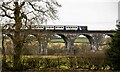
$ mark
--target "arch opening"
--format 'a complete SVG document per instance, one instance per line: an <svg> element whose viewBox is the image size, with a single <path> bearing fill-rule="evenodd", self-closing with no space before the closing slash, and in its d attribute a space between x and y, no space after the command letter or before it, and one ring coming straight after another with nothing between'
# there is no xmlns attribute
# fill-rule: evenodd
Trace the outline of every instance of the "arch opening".
<svg viewBox="0 0 120 72"><path fill-rule="evenodd" d="M36 36L32 34L31 34L27 35L27 37L25 39L25 41L23 45L23 50L22 50L24 55L38 55L40 50L39 45L39 43Z"/></svg>
<svg viewBox="0 0 120 72"><path fill-rule="evenodd" d="M47 49L48 47L48 54L51 55L59 55L64 54L65 42L64 38L62 37L65 35L60 34L56 34L52 36L51 37L51 38L48 42Z"/></svg>
<svg viewBox="0 0 120 72"><path fill-rule="evenodd" d="M114 35L105 34L103 39L101 40L103 41L101 45L100 46L99 50L105 51L105 50L109 48L109 45L113 36Z"/></svg>
<svg viewBox="0 0 120 72"><path fill-rule="evenodd" d="M74 53L78 54L82 52L86 52L90 51L91 47L90 45L92 38L91 40L91 36L84 34L79 35L77 38L76 38L74 42L74 46L75 52Z"/></svg>

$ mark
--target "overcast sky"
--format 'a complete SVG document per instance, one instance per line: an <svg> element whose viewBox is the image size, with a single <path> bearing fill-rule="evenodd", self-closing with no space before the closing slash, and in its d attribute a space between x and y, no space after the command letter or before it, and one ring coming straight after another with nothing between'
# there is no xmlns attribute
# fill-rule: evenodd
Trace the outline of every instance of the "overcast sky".
<svg viewBox="0 0 120 72"><path fill-rule="evenodd" d="M62 6L63 7L59 8L59 16L60 20L54 22L56 26L57 25L77 25L88 26L88 29L91 30L108 30L115 29L116 21L118 18L118 1L120 0L58 0L58 1Z"/></svg>

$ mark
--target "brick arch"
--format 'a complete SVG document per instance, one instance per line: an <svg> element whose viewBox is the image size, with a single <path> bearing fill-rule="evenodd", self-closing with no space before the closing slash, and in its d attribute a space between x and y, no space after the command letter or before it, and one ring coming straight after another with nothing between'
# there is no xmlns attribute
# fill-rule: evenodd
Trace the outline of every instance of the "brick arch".
<svg viewBox="0 0 120 72"><path fill-rule="evenodd" d="M85 36L89 41L90 45L93 41L93 40L92 36L91 36L87 34L82 34L78 35L78 37L76 39L81 35Z"/></svg>
<svg viewBox="0 0 120 72"><path fill-rule="evenodd" d="M64 40L65 44L67 41L66 42L67 38L62 34L56 34L62 37L61 38Z"/></svg>
<svg viewBox="0 0 120 72"><path fill-rule="evenodd" d="M66 46L67 42L67 37L66 39L65 35L61 34L55 34L53 35L57 35L61 37L61 39L63 39ZM50 40L51 40L51 39L50 38Z"/></svg>
<svg viewBox="0 0 120 72"><path fill-rule="evenodd" d="M59 48L61 48L61 44L58 42L58 44L52 44L52 46L50 45L50 41L53 40L56 36L60 36L60 39L62 39L64 41L64 43L62 43L63 45L62 45L62 48L66 47L66 37L63 34L56 34L57 33L49 35L49 40L47 41L47 48L48 50L47 51L48 54L58 54L65 51ZM50 47L54 47L54 50L51 49ZM49 44L48 43L49 43ZM50 45L50 46L49 45Z"/></svg>
<svg viewBox="0 0 120 72"><path fill-rule="evenodd" d="M28 50L28 53L26 52L27 49L26 48L26 46L24 47L23 48L25 51L24 51L24 54L39 54L40 48L39 48L39 40L38 40L38 36L35 34L30 33L30 34L26 34L25 39L24 39L24 44L27 43L28 47L27 48L31 50ZM29 42L27 42L27 38L30 38L30 43L33 39L35 39L35 41L37 41L37 43L38 45L35 45L35 48L34 45L32 45L34 43L30 44L31 47L33 47L33 48L29 48L29 45L28 44ZM31 39L31 36L33 39ZM35 53L34 53L35 50ZM34 48L34 49L33 49Z"/></svg>

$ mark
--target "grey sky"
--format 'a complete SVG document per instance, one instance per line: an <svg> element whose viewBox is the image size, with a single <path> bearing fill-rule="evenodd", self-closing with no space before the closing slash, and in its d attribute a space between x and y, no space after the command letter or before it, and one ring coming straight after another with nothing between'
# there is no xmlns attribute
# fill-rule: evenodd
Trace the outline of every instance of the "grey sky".
<svg viewBox="0 0 120 72"><path fill-rule="evenodd" d="M73 0L75 1L71 0L58 0L58 1L62 6L59 10L59 14L60 20L58 21L53 22L57 25L84 25L82 26L86 25L88 26L89 30L108 30L115 29L116 21L118 18L118 1L120 0Z"/></svg>

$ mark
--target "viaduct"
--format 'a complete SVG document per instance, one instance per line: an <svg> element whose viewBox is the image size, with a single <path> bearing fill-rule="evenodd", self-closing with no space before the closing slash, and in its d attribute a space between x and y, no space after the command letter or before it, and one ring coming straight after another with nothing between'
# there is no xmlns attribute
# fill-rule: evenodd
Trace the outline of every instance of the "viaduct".
<svg viewBox="0 0 120 72"><path fill-rule="evenodd" d="M77 31L71 30L67 31L66 29L66 31L62 30L47 30L31 29L22 29L21 32L21 38L22 36L26 37L30 35L34 35L37 39L39 43L40 50L40 54L47 54L47 45L48 43L51 39L53 37L56 35L62 36L61 37L64 41L65 42L65 46L64 50L67 52L71 52L69 53L73 52L75 39L79 37L81 35L83 35L89 40L91 51L95 52L98 48L101 43L99 42L101 42L99 38L100 37L105 37L106 35L112 37L114 36L115 32L116 31L110 30L95 30L81 31ZM9 35L8 36L10 35L8 34L13 34L14 30L13 30L5 29L7 30L3 30L3 36Z"/></svg>

